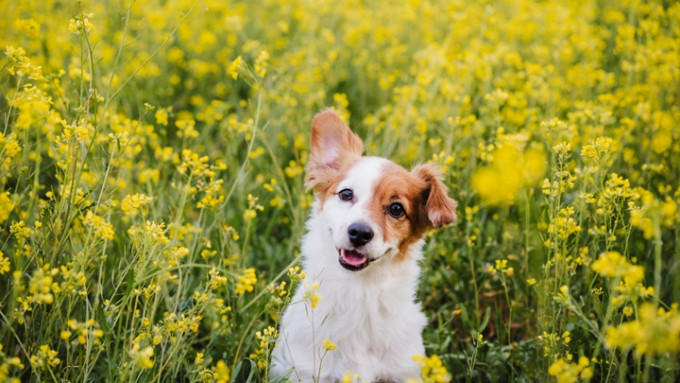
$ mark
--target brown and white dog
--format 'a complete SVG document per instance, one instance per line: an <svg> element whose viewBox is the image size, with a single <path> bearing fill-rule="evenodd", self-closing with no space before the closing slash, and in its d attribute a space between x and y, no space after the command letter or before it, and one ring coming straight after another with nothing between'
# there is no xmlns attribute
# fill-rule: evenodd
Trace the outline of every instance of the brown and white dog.
<svg viewBox="0 0 680 383"><path fill-rule="evenodd" d="M416 354L425 355L421 333L427 321L415 299L424 234L431 228L439 228L456 221L456 202L447 196L447 187L439 180L439 171L435 165L419 165L408 171L387 159L376 157L362 157L363 146L361 140L345 125L334 111L328 110L315 115L312 124L310 160L307 169L307 186L315 190L315 200L302 246L307 283L299 288L283 316L277 346L273 352L271 371L273 376L289 376L292 381L311 382L337 382L348 372L359 375L362 381L401 381L419 377L419 368L412 358ZM310 302L310 294L318 294L321 298L313 308ZM337 348L329 350L323 347L324 339L336 344Z"/></svg>

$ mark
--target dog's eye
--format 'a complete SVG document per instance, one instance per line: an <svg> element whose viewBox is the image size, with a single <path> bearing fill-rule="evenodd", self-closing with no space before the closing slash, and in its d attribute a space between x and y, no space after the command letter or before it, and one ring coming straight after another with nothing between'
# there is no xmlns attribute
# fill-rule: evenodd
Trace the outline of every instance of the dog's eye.
<svg viewBox="0 0 680 383"><path fill-rule="evenodd" d="M405 215L405 211L403 205L400 203L395 202L390 205L389 206L387 210L388 214L395 218L399 218Z"/></svg>
<svg viewBox="0 0 680 383"><path fill-rule="evenodd" d="M353 199L353 191L350 189L342 189L338 194L339 198L344 201L352 201Z"/></svg>

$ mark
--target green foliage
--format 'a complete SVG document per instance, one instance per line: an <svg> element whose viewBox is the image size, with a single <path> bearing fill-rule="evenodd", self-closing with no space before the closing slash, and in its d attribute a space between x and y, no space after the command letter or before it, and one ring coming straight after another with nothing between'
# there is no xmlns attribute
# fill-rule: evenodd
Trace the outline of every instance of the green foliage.
<svg viewBox="0 0 680 383"><path fill-rule="evenodd" d="M446 368L455 381L579 381L675 381L680 373L680 271L680 70L680 4L654 1L440 1L378 2L172 0L125 2L2 2L0 80L0 380L45 381L267 381L267 368L279 318L304 275L296 264L312 197L303 184L311 116L332 106L364 140L367 154L388 157L405 166L430 160L441 167L452 197L459 201L458 223L428 236L419 296L430 322L424 333L428 358L420 359L424 381L447 380Z"/></svg>

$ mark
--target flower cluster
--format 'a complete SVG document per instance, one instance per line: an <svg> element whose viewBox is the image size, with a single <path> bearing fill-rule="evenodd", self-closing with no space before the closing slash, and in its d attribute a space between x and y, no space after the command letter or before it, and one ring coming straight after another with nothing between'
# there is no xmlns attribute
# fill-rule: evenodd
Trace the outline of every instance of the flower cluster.
<svg viewBox="0 0 680 383"><path fill-rule="evenodd" d="M573 359L570 354L568 360L562 359L558 359L548 368L549 375L556 377L558 383L570 383L582 381L588 381L593 377L593 372L590 366L590 362L587 357L581 356L576 364L569 361Z"/></svg>
<svg viewBox="0 0 680 383"><path fill-rule="evenodd" d="M522 188L535 186L539 179L543 176L546 166L545 156L540 149L530 148L524 151L511 144L506 143L496 148L490 156L491 160L489 166L479 168L472 178L472 186L480 195L483 200L492 205L511 204L517 194Z"/></svg>
<svg viewBox="0 0 680 383"><path fill-rule="evenodd" d="M255 274L255 268L249 268L245 270L245 274L239 277L234 291L238 294L243 294L247 292L252 292L254 288L255 283L257 283L257 278Z"/></svg>
<svg viewBox="0 0 680 383"><path fill-rule="evenodd" d="M652 356L670 353L676 353L680 351L680 317L677 304L673 304L669 311L660 308L656 309L652 303L643 303L639 309L639 319L616 326L608 327L606 331L606 343L608 347L626 350L633 348L636 354Z"/></svg>
<svg viewBox="0 0 680 383"><path fill-rule="evenodd" d="M452 379L482 381L503 377L516 381L626 377L639 382L680 373L677 357L678 248L680 216L679 44L680 3L642 0L558 2L532 0L369 2L350 0L342 8L326 2L252 0L244 2L170 0L71 2L7 2L0 20L0 302L0 380L232 381L269 379L268 357L286 304L308 304L311 319L319 307L322 274L307 282L298 264L306 220L314 206L314 193L306 188L304 173L309 160L310 118L329 106L363 139L366 155L385 156L406 167L428 160L442 168L442 181L461 206L457 224L427 233L418 296L429 322L422 333L429 356L418 359L426 380ZM335 355L333 339L317 333L317 354ZM355 382L362 379L350 372L341 380ZM575 358L582 355L598 369Z"/></svg>
<svg viewBox="0 0 680 383"><path fill-rule="evenodd" d="M412 359L419 365L421 372L421 381L425 383L446 383L450 382L452 378L438 356L434 355L428 357L420 355L414 355Z"/></svg>

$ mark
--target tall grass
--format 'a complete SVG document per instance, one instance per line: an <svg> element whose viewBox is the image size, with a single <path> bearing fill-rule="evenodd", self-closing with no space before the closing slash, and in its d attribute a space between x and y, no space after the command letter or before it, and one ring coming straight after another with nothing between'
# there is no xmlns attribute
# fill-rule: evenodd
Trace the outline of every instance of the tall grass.
<svg viewBox="0 0 680 383"><path fill-rule="evenodd" d="M460 202L458 224L429 236L418 297L430 322L424 333L428 358L420 358L424 382L445 378L439 360L455 381L676 381L680 373L680 212L680 68L680 6L672 2L638 1L462 1L366 2L173 0L140 2L2 2L0 80L0 381L267 381L269 354L275 345L277 322L297 284L308 282L298 266L300 240L313 196L303 188L311 116L325 107L334 107L363 139L369 154L390 157L405 166L427 161L441 165L452 196Z"/></svg>

